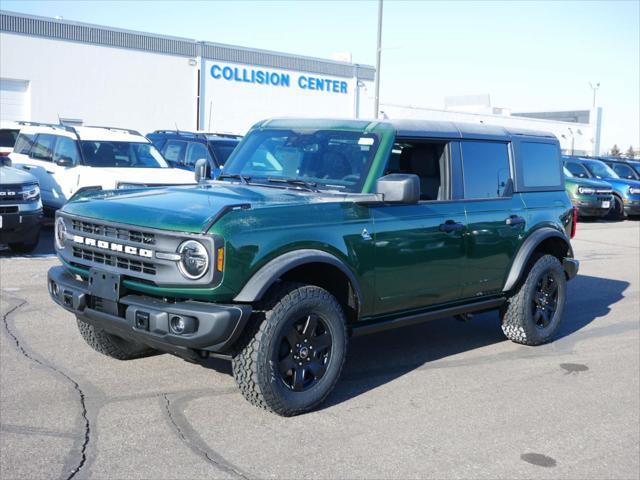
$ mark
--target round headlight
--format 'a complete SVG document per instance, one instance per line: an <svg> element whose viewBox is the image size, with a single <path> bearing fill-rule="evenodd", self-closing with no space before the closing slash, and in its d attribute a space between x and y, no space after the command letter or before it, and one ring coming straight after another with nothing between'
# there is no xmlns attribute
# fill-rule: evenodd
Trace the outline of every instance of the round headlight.
<svg viewBox="0 0 640 480"><path fill-rule="evenodd" d="M57 217L55 225L55 241L57 249L64 249L65 245L66 235L66 226L62 217Z"/></svg>
<svg viewBox="0 0 640 480"><path fill-rule="evenodd" d="M209 255L205 247L200 242L193 240L188 240L179 245L178 252L181 257L179 264L179 269L184 276L190 279L199 279L207 272L209 265Z"/></svg>

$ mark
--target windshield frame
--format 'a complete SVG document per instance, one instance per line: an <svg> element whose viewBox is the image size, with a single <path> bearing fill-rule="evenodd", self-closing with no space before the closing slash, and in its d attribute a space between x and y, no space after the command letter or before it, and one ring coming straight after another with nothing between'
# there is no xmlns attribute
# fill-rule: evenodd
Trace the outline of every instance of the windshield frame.
<svg viewBox="0 0 640 480"><path fill-rule="evenodd" d="M343 194L361 194L366 184L384 141L380 132L354 129L333 128L329 126L318 128L299 128L293 127L256 129L249 132L237 146L227 160L222 173L228 175L241 175L247 178L250 184L269 187L312 191L333 192ZM288 137L287 144L296 136L312 136L325 134L323 149L326 149L330 141L343 137L359 141L348 145L352 147L357 145L370 147L366 154L366 160L358 169L359 177L356 183L350 184L341 184L344 179L356 173L346 174L341 178L326 178L300 174L288 175L278 175L273 171L267 171L262 175L257 175L251 170L246 171L246 166L253 154L268 140L276 138L278 134ZM248 157L243 162L241 167L233 167L245 153ZM359 143L362 138L373 139L371 144ZM349 161L349 154L338 150L336 151ZM256 137L262 137L256 145L251 143ZM304 152L304 146L300 146L296 152ZM317 161L318 165L313 164L316 169L321 163ZM279 161L274 157L275 161L281 166ZM301 183L297 187L294 182ZM311 150L306 153L316 153ZM272 151L267 152L273 156Z"/></svg>
<svg viewBox="0 0 640 480"><path fill-rule="evenodd" d="M574 176L568 169L564 164L563 167L563 172L565 176L565 177L570 178L575 178Z"/></svg>
<svg viewBox="0 0 640 480"><path fill-rule="evenodd" d="M82 165L94 168L115 168L132 169L136 168L143 169L157 169L172 168L157 148L152 142L136 141L93 140L87 139L81 139L78 146L81 152ZM84 149L86 144L99 144L105 143L116 144L128 144L130 149L134 146L148 146L150 155L158 164L154 166L146 165L116 165L115 163L111 165L94 165L87 161L86 153ZM137 156L138 152L134 152ZM131 155L127 158L131 159Z"/></svg>

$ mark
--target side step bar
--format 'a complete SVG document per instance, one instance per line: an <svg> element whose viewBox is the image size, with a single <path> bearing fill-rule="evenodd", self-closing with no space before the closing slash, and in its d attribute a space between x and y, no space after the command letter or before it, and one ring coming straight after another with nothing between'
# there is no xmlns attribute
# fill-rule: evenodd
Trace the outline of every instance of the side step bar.
<svg viewBox="0 0 640 480"><path fill-rule="evenodd" d="M500 307L505 302L506 298L496 298L453 307L449 307L441 309L388 320L377 321L360 324L357 323L351 326L352 336L360 336L379 332L390 329L398 328L421 323L432 320L475 312L490 310Z"/></svg>

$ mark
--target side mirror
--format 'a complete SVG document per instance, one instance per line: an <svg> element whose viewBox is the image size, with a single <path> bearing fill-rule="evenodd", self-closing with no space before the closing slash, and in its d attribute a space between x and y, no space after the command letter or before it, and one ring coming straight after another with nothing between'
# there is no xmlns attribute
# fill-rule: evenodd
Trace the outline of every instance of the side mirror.
<svg viewBox="0 0 640 480"><path fill-rule="evenodd" d="M376 193L382 195L384 203L413 204L418 203L420 196L420 181L418 175L408 174L389 174L378 179L376 186Z"/></svg>
<svg viewBox="0 0 640 480"><path fill-rule="evenodd" d="M195 163L195 178L196 182L200 183L205 181L211 177L211 171L210 166L207 159L198 159Z"/></svg>
<svg viewBox="0 0 640 480"><path fill-rule="evenodd" d="M8 166L8 167L12 166L12 162L9 156L0 155L0 166Z"/></svg>
<svg viewBox="0 0 640 480"><path fill-rule="evenodd" d="M55 159L54 163L59 166L65 167L69 167L73 165L73 161L70 157L66 156L60 156Z"/></svg>

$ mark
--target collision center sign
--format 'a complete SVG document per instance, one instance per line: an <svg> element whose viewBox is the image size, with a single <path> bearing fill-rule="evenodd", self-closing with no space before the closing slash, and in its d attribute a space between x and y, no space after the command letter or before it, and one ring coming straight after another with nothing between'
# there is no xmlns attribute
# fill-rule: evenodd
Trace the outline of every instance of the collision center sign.
<svg viewBox="0 0 640 480"><path fill-rule="evenodd" d="M238 66L221 65L215 62L210 69L210 74L212 78L216 80L277 87L292 88L296 88L307 91L313 91L324 92L334 94L348 94L348 84L346 81L294 72L279 72L266 69Z"/></svg>

